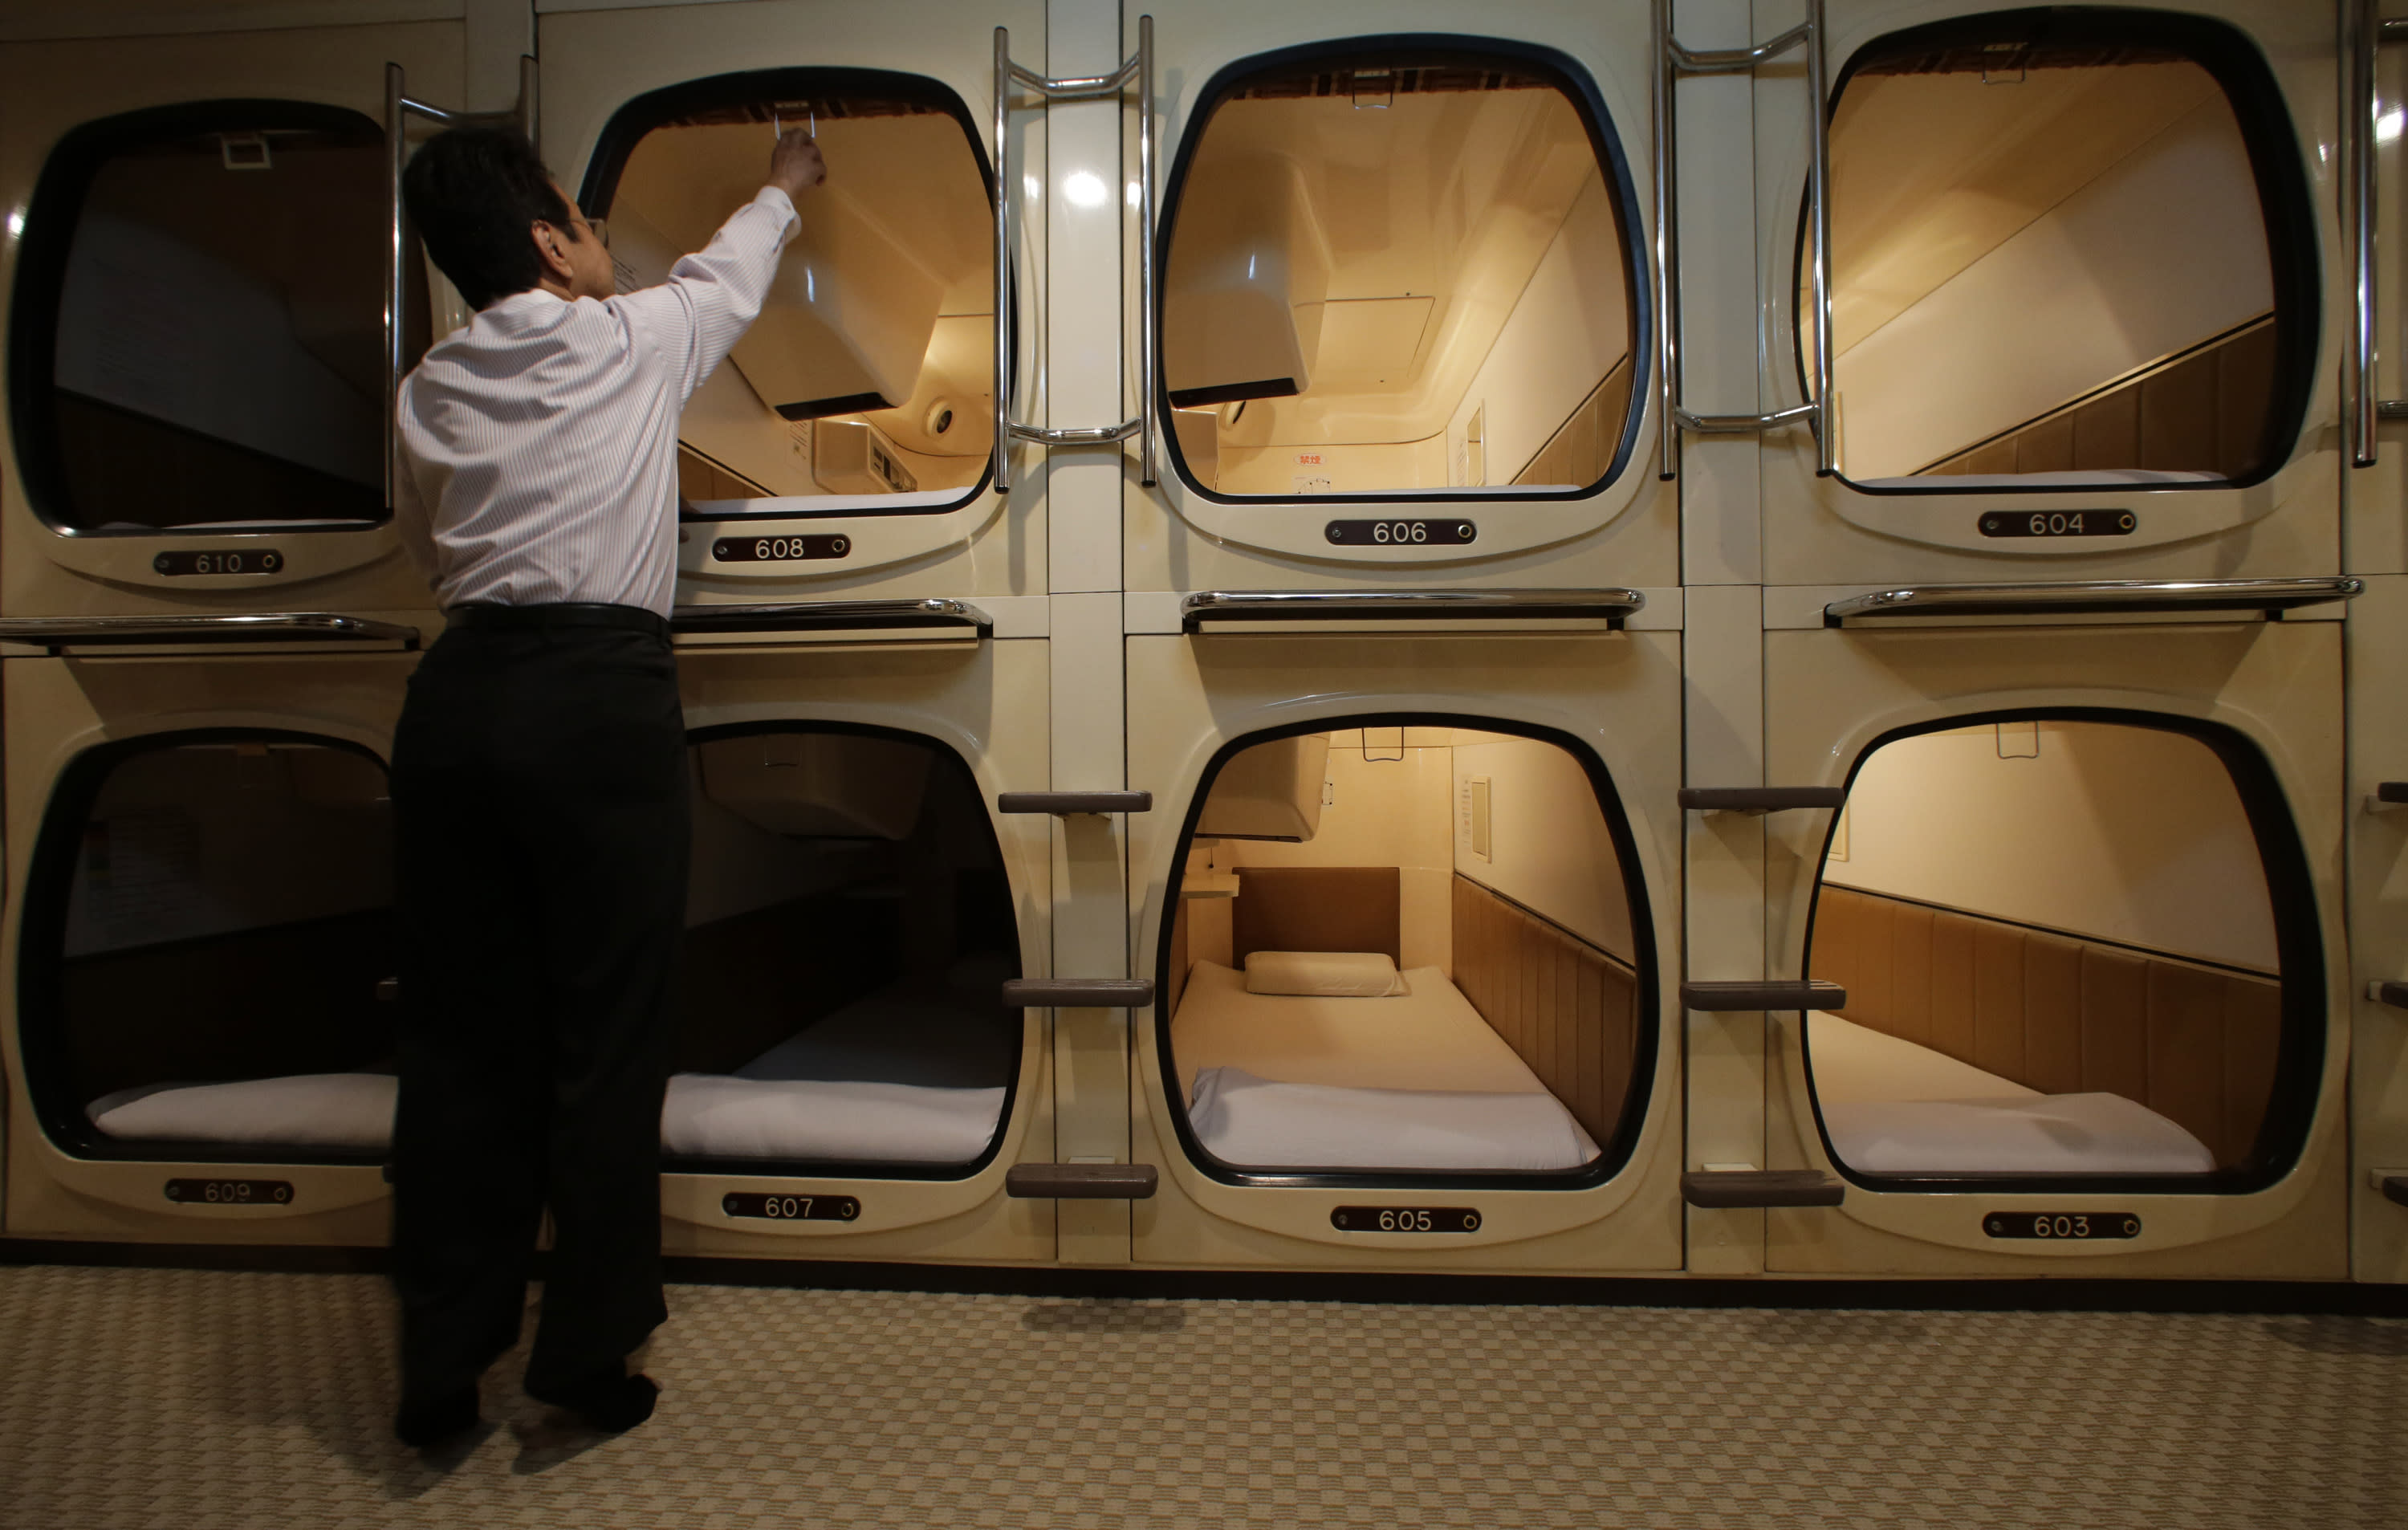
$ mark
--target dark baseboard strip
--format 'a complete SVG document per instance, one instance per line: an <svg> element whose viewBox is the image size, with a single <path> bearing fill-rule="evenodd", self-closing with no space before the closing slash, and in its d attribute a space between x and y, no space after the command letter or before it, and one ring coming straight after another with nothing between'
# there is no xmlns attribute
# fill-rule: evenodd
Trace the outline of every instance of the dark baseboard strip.
<svg viewBox="0 0 2408 1530"><path fill-rule="evenodd" d="M664 1262L673 1283L771 1288L1013 1295L1093 1300L1233 1300L1447 1305L1548 1305L1683 1308L2063 1311L2339 1315L2408 1318L2408 1286L2329 1282L2215 1280L1981 1279L1955 1280L1513 1276L1265 1271L1170 1271L672 1257ZM166 1246L0 1238L0 1264L384 1275L392 1267L389 1250L198 1245Z"/></svg>
<svg viewBox="0 0 2408 1530"><path fill-rule="evenodd" d="M94 1241L0 1238L0 1266L36 1265L272 1271L289 1273L389 1274L392 1262L389 1248L222 1245L126 1244Z"/></svg>

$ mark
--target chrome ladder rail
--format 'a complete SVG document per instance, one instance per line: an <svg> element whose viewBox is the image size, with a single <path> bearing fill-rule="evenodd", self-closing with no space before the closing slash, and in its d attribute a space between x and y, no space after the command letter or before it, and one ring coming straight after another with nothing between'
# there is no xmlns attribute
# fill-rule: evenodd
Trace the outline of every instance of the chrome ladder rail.
<svg viewBox="0 0 2408 1530"><path fill-rule="evenodd" d="M1817 476L1837 472L1837 442L1830 389L1831 344L1829 165L1825 0L1808 0L1808 21L1759 45L1724 50L1690 50L1672 35L1671 0L1655 0L1653 31L1656 58L1653 96L1656 277L1657 400L1659 415L1659 479L1670 481L1679 475L1682 428L1701 435L1755 434L1801 422L1811 422L1817 443ZM1682 402L1679 329L1681 303L1677 200L1677 116L1671 100L1678 79L1746 72L1793 48L1804 49L1810 100L1809 209L1813 348L1811 399L1799 406L1756 414L1707 414L1690 411Z"/></svg>
<svg viewBox="0 0 2408 1530"><path fill-rule="evenodd" d="M1158 370L1155 305L1154 198L1156 137L1154 122L1153 17L1140 16L1138 50L1110 75L1052 79L1017 64L1010 59L1008 29L996 26L994 40L994 111L996 181L994 222L995 342L994 432L990 470L994 491L1003 493L1011 487L1010 447L1015 439L1048 446L1099 446L1139 437L1141 485L1151 488L1157 484L1154 398ZM1139 113L1140 399L1135 416L1113 425L1047 428L1018 422L1011 415L1013 311L1010 266L1012 240L1009 104L1014 86L1025 87L1048 101L1117 98L1134 87Z"/></svg>

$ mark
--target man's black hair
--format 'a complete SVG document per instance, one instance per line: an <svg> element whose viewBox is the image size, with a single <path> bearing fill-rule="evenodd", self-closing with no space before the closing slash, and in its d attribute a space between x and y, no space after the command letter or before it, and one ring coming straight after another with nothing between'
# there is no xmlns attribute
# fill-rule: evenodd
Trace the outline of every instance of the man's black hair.
<svg viewBox="0 0 2408 1530"><path fill-rule="evenodd" d="M544 268L530 237L530 225L538 221L550 223L572 242L581 237L566 205L525 135L512 128L466 126L443 131L420 149L406 168L403 185L405 207L435 264L476 309L539 284Z"/></svg>

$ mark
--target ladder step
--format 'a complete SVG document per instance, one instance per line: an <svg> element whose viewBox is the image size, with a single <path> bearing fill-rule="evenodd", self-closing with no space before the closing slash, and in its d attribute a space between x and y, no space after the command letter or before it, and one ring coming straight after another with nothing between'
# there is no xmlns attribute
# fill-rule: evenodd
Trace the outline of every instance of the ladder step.
<svg viewBox="0 0 2408 1530"><path fill-rule="evenodd" d="M1001 1003L1009 1008L1139 1008L1153 1002L1154 985L1151 979L1010 979L1002 984Z"/></svg>
<svg viewBox="0 0 2408 1530"><path fill-rule="evenodd" d="M1845 804L1847 791L1841 787L1683 787L1678 794L1679 804L1684 809L1756 814L1799 809L1838 808Z"/></svg>
<svg viewBox="0 0 2408 1530"><path fill-rule="evenodd" d="M1719 1170L1684 1172L1682 1179L1683 1196L1690 1205L1703 1208L1833 1207L1842 1203L1845 1186L1835 1177L1818 1169L1790 1170Z"/></svg>
<svg viewBox="0 0 2408 1530"><path fill-rule="evenodd" d="M1007 1172L1006 1194L1016 1198L1086 1199L1144 1199L1154 1197L1158 1184L1158 1170L1152 1165L1052 1163L1013 1165Z"/></svg>
<svg viewBox="0 0 2408 1530"><path fill-rule="evenodd" d="M997 795L997 810L1004 814L1046 814L1054 815L1133 813L1150 811L1154 803L1151 791L1093 790L1089 791L1040 792L1006 792Z"/></svg>
<svg viewBox="0 0 2408 1530"><path fill-rule="evenodd" d="M1688 980L1681 984L1681 998L1685 1008L1702 1012L1806 1009L1836 1010L1848 1004L1846 990L1839 984L1821 979L1799 980Z"/></svg>

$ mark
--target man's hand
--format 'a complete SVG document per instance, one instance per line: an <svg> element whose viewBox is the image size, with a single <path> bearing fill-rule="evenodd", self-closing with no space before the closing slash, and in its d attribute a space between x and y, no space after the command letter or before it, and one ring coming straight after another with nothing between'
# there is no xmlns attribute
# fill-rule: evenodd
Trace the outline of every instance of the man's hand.
<svg viewBox="0 0 2408 1530"><path fill-rule="evenodd" d="M804 129L788 130L781 135L773 150L767 183L786 193L790 198L797 197L803 191L820 186L827 177L823 156L812 136Z"/></svg>

